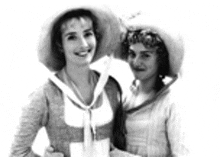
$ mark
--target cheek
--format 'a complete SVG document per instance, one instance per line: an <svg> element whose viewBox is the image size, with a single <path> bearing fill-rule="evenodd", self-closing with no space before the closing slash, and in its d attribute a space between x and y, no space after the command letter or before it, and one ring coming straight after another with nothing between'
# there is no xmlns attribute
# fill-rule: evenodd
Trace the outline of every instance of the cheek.
<svg viewBox="0 0 220 157"><path fill-rule="evenodd" d="M95 47L97 46L97 41L95 37L91 39L90 43Z"/></svg>
<svg viewBox="0 0 220 157"><path fill-rule="evenodd" d="M129 56L128 54L127 59L128 64L129 62L133 62L134 58L133 56L132 58L130 54Z"/></svg>
<svg viewBox="0 0 220 157"><path fill-rule="evenodd" d="M151 63L152 69L154 69L155 72L158 72L158 64L157 63L153 63L152 65Z"/></svg>
<svg viewBox="0 0 220 157"><path fill-rule="evenodd" d="M129 56L127 59L127 63L131 66L131 65L133 61Z"/></svg>
<svg viewBox="0 0 220 157"><path fill-rule="evenodd" d="M63 39L62 38L62 43L63 47L65 50L68 49L69 46L68 45L67 41Z"/></svg>
<svg viewBox="0 0 220 157"><path fill-rule="evenodd" d="M67 51L71 51L77 49L77 48L79 44L78 44L75 42L64 42L63 46L64 44L64 49Z"/></svg>

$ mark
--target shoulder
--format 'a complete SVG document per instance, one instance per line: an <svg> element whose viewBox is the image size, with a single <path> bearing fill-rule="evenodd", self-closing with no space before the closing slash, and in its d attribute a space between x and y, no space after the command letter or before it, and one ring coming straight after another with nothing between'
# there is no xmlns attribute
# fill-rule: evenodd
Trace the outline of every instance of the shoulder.
<svg viewBox="0 0 220 157"><path fill-rule="evenodd" d="M185 98L183 94L181 93L183 92L181 86L179 86L176 82L171 86L163 93L161 95L158 100L158 104L159 102L167 112L168 117L169 116L179 116L183 114L186 109L184 104L185 100L184 100Z"/></svg>
<svg viewBox="0 0 220 157"><path fill-rule="evenodd" d="M57 87L53 82L48 79L38 87L31 92L28 97L29 103L37 103L42 104L40 103L45 102L49 99L60 93L59 89Z"/></svg>
<svg viewBox="0 0 220 157"><path fill-rule="evenodd" d="M179 79L175 78L168 80L168 83L165 83L165 86L158 92L156 96L157 96L156 101L163 101L161 102L165 101L166 104L174 104L180 100L179 97L180 99L180 94L182 90L181 91L181 87L179 83Z"/></svg>

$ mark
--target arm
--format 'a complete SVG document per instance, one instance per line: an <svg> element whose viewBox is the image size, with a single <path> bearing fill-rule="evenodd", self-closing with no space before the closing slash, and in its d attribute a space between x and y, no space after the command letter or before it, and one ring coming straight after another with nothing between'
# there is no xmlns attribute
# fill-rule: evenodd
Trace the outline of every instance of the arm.
<svg viewBox="0 0 220 157"><path fill-rule="evenodd" d="M43 90L41 90L34 93L29 97L29 101L25 107L23 108L22 113L17 131L15 135L10 154L10 157L39 157L39 155L35 154L32 150L32 145L37 134L40 128L44 125L45 125L47 116L47 109L46 105L47 102Z"/></svg>
<svg viewBox="0 0 220 157"><path fill-rule="evenodd" d="M168 140L169 140L172 154L172 156L177 157L181 157L190 155L189 154L188 145L186 139L186 127L184 127L184 123L183 110L181 110L180 105L178 106L177 104L173 103L170 108L169 113L169 117L167 122L167 126Z"/></svg>
<svg viewBox="0 0 220 157"><path fill-rule="evenodd" d="M126 146L126 137L125 120L126 116L124 111L123 110L122 104L120 104L120 105L117 109L115 115L113 129L113 139L112 141L115 147L119 148L117 149L125 150Z"/></svg>
<svg viewBox="0 0 220 157"><path fill-rule="evenodd" d="M119 84L114 78L110 77L110 80L114 83L114 87L115 91L114 91L116 103L115 104L115 110L113 124L112 136L111 143L112 141L112 146L116 147L122 150L126 149L125 148L126 141L125 140L125 112L123 111L122 96L122 92L121 88ZM111 89L113 89L113 85L111 85Z"/></svg>

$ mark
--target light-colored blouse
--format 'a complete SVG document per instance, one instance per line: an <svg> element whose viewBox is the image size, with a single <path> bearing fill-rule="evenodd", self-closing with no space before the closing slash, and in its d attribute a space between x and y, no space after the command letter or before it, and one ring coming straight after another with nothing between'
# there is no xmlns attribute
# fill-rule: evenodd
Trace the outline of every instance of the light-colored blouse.
<svg viewBox="0 0 220 157"><path fill-rule="evenodd" d="M160 93L153 98L144 102L140 105L146 104L145 106L133 112L127 113L126 125L127 133L126 137L127 139L127 146L126 150L131 153L139 155L143 157L174 157L187 156L188 152L188 149L185 142L185 138L182 126L180 113L179 111L177 102L174 101L174 98L169 87L165 86ZM129 109L133 108L134 104L132 104L133 100L129 99L125 104L125 108Z"/></svg>

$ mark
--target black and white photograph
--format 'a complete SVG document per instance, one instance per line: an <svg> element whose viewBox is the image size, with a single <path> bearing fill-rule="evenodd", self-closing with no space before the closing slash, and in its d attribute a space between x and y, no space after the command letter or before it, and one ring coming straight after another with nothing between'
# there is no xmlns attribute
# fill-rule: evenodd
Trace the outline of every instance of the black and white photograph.
<svg viewBox="0 0 220 157"><path fill-rule="evenodd" d="M220 5L217 0L187 0L183 1L177 0L155 0L117 1L85 0L75 1L65 0L61 1L43 0L33 1L19 0L0 1L0 28L1 56L0 67L1 71L0 88L0 111L1 129L0 133L2 156L7 157L195 157L220 156L220 75L219 71L220 63L219 59L220 55L219 41L220 33Z"/></svg>

